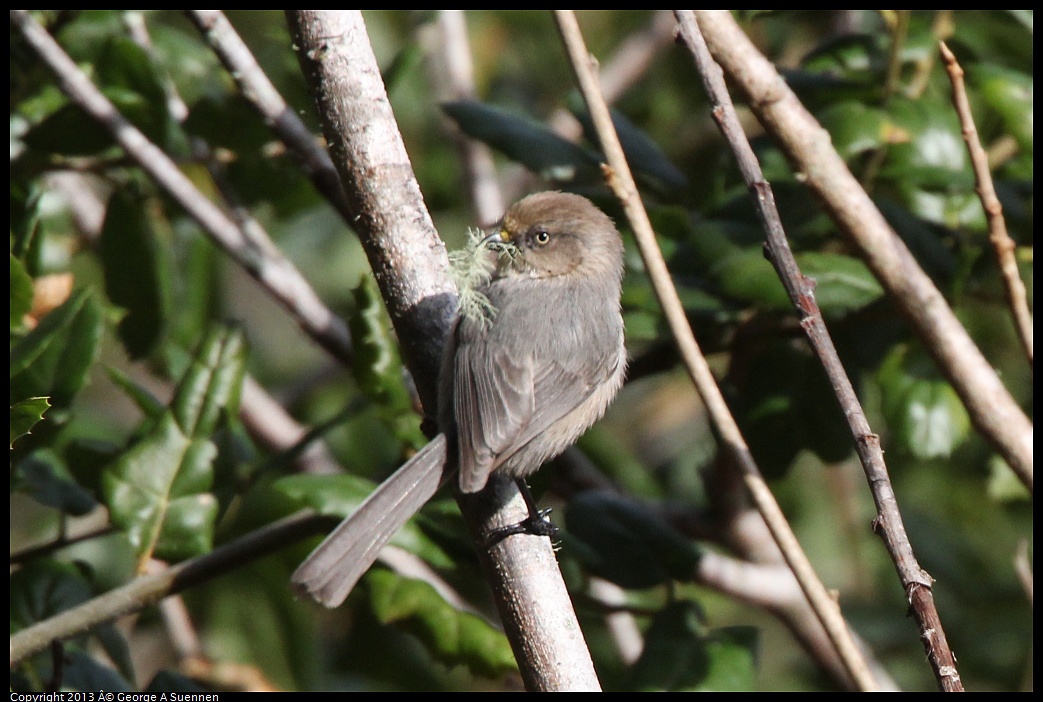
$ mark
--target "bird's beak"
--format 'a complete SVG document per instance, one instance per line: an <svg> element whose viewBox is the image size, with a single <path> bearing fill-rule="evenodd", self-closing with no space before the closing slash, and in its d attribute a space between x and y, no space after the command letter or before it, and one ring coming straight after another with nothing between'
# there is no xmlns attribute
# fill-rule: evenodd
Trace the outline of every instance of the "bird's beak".
<svg viewBox="0 0 1043 702"><path fill-rule="evenodd" d="M510 236L504 227L498 227L481 240L481 245L496 244L501 244L510 241Z"/></svg>

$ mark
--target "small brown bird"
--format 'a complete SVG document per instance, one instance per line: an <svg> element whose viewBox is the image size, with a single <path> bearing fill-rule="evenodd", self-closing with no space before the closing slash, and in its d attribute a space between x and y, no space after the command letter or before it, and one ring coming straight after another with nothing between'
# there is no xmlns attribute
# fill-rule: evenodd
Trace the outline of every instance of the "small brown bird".
<svg viewBox="0 0 1043 702"><path fill-rule="evenodd" d="M611 220L584 197L568 193L542 192L524 198L509 208L497 230L482 243L506 251L499 256L493 272L477 290L491 303L492 315L459 314L448 339L440 376L439 421L442 432L382 484L318 546L293 575L293 586L329 607L339 606L394 533L457 471L461 492L472 493L483 489L494 470L521 479L564 450L601 417L623 382L626 362L620 301L623 255L622 240Z"/></svg>

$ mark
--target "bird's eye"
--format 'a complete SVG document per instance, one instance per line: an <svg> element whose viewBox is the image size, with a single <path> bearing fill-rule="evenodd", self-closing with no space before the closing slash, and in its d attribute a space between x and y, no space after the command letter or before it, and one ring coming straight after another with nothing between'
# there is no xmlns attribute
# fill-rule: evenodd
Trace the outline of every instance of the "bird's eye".
<svg viewBox="0 0 1043 702"><path fill-rule="evenodd" d="M533 240L536 244L541 245L545 245L550 242L551 236L547 231L543 230L537 230L533 235Z"/></svg>

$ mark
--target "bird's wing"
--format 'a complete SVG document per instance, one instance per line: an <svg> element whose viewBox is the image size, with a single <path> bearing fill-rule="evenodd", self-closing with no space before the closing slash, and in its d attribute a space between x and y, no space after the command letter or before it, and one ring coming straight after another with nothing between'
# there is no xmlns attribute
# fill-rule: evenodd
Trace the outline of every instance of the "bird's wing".
<svg viewBox="0 0 1043 702"><path fill-rule="evenodd" d="M461 489L469 493L482 487L501 456L513 450L518 436L531 421L535 407L535 397L533 393L533 366L531 357L518 360L494 357L488 345L479 342L458 347L455 360L454 405L460 456Z"/></svg>
<svg viewBox="0 0 1043 702"><path fill-rule="evenodd" d="M454 402L460 453L461 490L473 492L484 486L490 473L501 463L583 402L606 378L590 376L589 368L572 369L554 359L538 359L531 355L515 358L503 353L494 354L486 344L476 343L458 347L455 364ZM605 368L606 377L614 371L613 359L606 359L604 363L594 363L593 367Z"/></svg>

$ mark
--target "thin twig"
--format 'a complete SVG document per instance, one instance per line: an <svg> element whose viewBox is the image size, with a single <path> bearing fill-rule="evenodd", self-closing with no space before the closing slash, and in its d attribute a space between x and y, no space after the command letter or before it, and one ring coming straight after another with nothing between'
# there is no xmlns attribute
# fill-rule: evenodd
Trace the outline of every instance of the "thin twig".
<svg viewBox="0 0 1043 702"><path fill-rule="evenodd" d="M613 104L635 83L644 75L660 51L672 43L675 23L669 11L659 10L654 12L647 25L636 30L617 46L600 67L599 78L602 88L602 92L609 104ZM583 136L583 127L567 108L563 107L555 110L547 120L547 126L558 135L573 142L578 142ZM518 194L529 180L529 174L522 169L515 178L508 178L503 190L509 194ZM633 375L628 372L628 378L633 379Z"/></svg>
<svg viewBox="0 0 1043 702"><path fill-rule="evenodd" d="M342 320L329 310L300 273L267 238L247 240L233 221L201 193L166 154L128 121L97 88L55 41L26 10L11 10L11 23L18 27L28 43L55 74L62 90L94 119L110 131L114 139L145 172L197 221L201 228L270 293L288 311L307 334L336 358L349 364L352 355L350 335Z"/></svg>
<svg viewBox="0 0 1043 702"><path fill-rule="evenodd" d="M989 238L995 250L1018 334L1021 340L1029 363L1033 364L1033 320L1027 304L1026 289L1019 273L1015 253L1015 243L1008 233L1002 207L994 188L988 157L980 141L964 84L964 72L953 53L944 42L939 42L940 52L952 85L953 102L961 123L963 137L967 145L977 182L977 191L989 222Z"/></svg>
<svg viewBox="0 0 1043 702"><path fill-rule="evenodd" d="M239 410L240 418L253 439L272 451L293 453L297 472L316 474L334 474L342 472L325 442L309 435L311 431L298 423L248 372L244 377ZM224 176L224 167L208 143L200 137L191 137L193 155L205 165L224 200L227 208L246 239L262 241L268 237L260 224L240 201L239 196ZM123 18L134 41L151 54L155 51L142 12L128 11L123 14ZM167 80L168 108L175 120L183 124L189 116L189 110L172 80ZM298 442L307 442L306 447L300 447Z"/></svg>
<svg viewBox="0 0 1043 702"><path fill-rule="evenodd" d="M636 30L625 38L600 67L598 78L604 98L610 105L615 103L627 90L643 76L659 53L673 42L675 23L670 11L656 10L647 25ZM573 141L579 140L582 136L582 126L566 108L560 108L554 112L548 120L548 126L559 135Z"/></svg>
<svg viewBox="0 0 1043 702"><path fill-rule="evenodd" d="M12 553L9 557L9 563L13 565L24 563L49 554L57 550L89 540L106 536L114 533L115 529L111 523L88 532L71 537L66 534L61 534L50 542Z"/></svg>
<svg viewBox="0 0 1043 702"><path fill-rule="evenodd" d="M925 611L914 612L925 636L929 626L934 628L934 647L928 653L940 682L945 688L960 688L954 659L946 641L930 590L932 579L918 564L908 539L883 457L879 437L873 433L851 383L841 363L814 296L814 281L801 273L786 238L770 186L764 179L760 166L738 120L720 68L711 57L692 11L676 11L684 40L692 53L714 108L714 116L734 153L741 172L755 199L756 206L767 235L767 253L789 295L812 347L830 380L849 425L878 510L877 524L898 571L904 588L913 600L925 606Z"/></svg>
<svg viewBox="0 0 1043 702"><path fill-rule="evenodd" d="M1031 491L1033 482L1033 457L1032 425L925 272L859 184L832 145L829 136L798 99L768 60L760 53L727 11L695 11L712 56L750 98L749 106L769 133L777 139L793 166L823 204L842 232L856 245L862 257L921 340L964 403L975 427L995 448Z"/></svg>
<svg viewBox="0 0 1043 702"><path fill-rule="evenodd" d="M587 51L573 11L555 11L556 20L608 163L606 170L607 181L622 204L632 228L652 283L690 376L703 399L728 451L742 472L748 489L786 560L845 662L849 673L862 689L875 689L876 685L841 616L836 602L819 580L758 469L691 330L677 292L672 281L613 126L608 107L600 93L592 58Z"/></svg>
<svg viewBox="0 0 1043 702"><path fill-rule="evenodd" d="M261 116L266 124L283 142L320 193L329 201L349 226L354 226L354 213L346 198L336 169L327 151L318 144L314 136L294 110L290 108L260 66L250 50L223 13L218 10L187 10L187 15L205 37L239 88L241 94Z"/></svg>
<svg viewBox="0 0 1043 702"><path fill-rule="evenodd" d="M137 577L124 585L10 636L10 662L12 667L29 656L45 649L51 641L65 639L84 632L101 623L138 610L163 598L236 569L249 562L270 555L278 549L327 530L330 525L330 518L305 511L275 522L216 548L210 553L178 564L158 573Z"/></svg>

